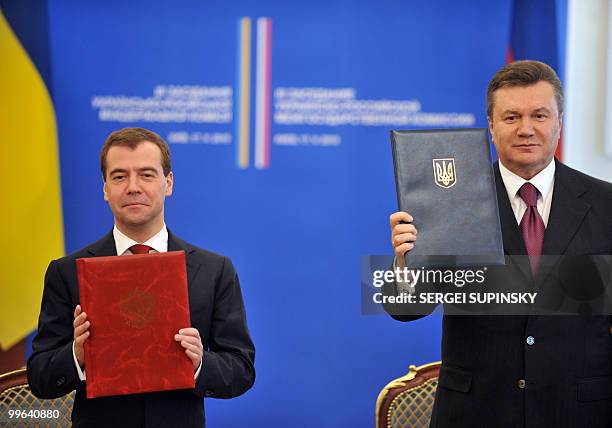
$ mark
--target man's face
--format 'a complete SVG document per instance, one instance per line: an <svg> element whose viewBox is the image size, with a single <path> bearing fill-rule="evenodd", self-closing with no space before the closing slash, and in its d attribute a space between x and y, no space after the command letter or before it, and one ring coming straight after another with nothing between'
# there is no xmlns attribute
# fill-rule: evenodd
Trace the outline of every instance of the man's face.
<svg viewBox="0 0 612 428"><path fill-rule="evenodd" d="M528 86L512 86L498 89L494 94L494 102L493 117L488 117L490 130L496 150L500 160L509 170L526 179L530 179L547 166L553 158L559 140L562 121L554 94L554 87L544 80Z"/></svg>
<svg viewBox="0 0 612 428"><path fill-rule="evenodd" d="M106 178L103 189L104 193L104 198L108 203L114 215L116 224L120 229L129 230L139 229L144 230L153 229L153 233L162 227L164 219L164 198L172 194L173 182L173 175L171 171L167 177L164 176L161 161L161 151L155 144L146 141L141 143L133 150L128 147L114 146L109 149L106 160Z"/></svg>

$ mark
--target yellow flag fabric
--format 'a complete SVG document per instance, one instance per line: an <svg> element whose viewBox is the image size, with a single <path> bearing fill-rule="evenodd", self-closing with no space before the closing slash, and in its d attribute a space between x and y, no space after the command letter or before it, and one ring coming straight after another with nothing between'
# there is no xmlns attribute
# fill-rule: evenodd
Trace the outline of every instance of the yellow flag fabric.
<svg viewBox="0 0 612 428"><path fill-rule="evenodd" d="M45 270L51 259L61 257L64 250L58 152L54 109L48 92L40 75L0 11L0 184L0 227L2 227L0 245L0 348L6 350L29 334L35 329L40 308Z"/></svg>

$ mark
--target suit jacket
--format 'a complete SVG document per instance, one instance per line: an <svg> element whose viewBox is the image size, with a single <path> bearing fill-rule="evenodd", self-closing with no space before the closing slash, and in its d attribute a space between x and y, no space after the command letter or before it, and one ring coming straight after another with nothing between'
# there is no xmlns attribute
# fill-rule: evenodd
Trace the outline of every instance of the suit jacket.
<svg viewBox="0 0 612 428"><path fill-rule="evenodd" d="M117 255L112 232L98 241L75 253L51 262L46 272L43 296L37 334L32 343L33 353L27 363L29 385L33 393L40 398L57 398L77 389L72 414L73 427L201 427L205 425L203 397L229 398L241 395L253 385L255 377L254 362L254 346L248 331L245 311L238 278L231 261L227 258L198 248L178 238L168 231L168 251L185 250L191 325L199 331L205 348L201 371L194 390L183 390L86 399L85 383L79 380L72 354L74 308L80 302L75 259L80 258Z"/></svg>
<svg viewBox="0 0 612 428"><path fill-rule="evenodd" d="M482 315L460 316L445 315L443 319L442 362L431 425L438 428L453 427L612 427L612 341L610 316L514 315ZM570 168L557 161L551 210L543 244L543 254L559 255L612 254L612 184L595 179ZM525 247L496 162L494 167L504 246L507 255L527 255ZM534 280L527 264L511 260L506 272L526 278L524 283L541 291L551 287L550 266L540 268ZM409 321L420 317L395 315L396 320ZM385 308L396 313L398 308Z"/></svg>

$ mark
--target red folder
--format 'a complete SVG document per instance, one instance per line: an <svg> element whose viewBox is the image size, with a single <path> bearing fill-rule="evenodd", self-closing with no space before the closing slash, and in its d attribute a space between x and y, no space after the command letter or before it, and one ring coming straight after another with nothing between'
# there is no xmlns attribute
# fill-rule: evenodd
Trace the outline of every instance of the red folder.
<svg viewBox="0 0 612 428"><path fill-rule="evenodd" d="M185 261L185 252L179 251L163 253L77 259L80 303L90 322L90 335L84 345L87 398L189 388L195 388L193 365L181 345L173 339L179 329L189 327L190 322Z"/></svg>

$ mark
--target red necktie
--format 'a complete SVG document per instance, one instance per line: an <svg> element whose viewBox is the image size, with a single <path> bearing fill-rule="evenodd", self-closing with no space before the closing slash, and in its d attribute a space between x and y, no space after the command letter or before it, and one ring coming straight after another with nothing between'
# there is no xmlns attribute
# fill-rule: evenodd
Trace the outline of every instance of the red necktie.
<svg viewBox="0 0 612 428"><path fill-rule="evenodd" d="M134 245L129 248L132 253L135 254L148 254L151 248L150 246L139 244L135 244L137 245Z"/></svg>
<svg viewBox="0 0 612 428"><path fill-rule="evenodd" d="M537 270L539 256L541 256L544 237L545 227L543 220L537 209L537 201L538 191L534 185L527 182L520 188L518 192L520 196L527 205L527 208L520 222L520 227L530 261L532 273L535 277Z"/></svg>

